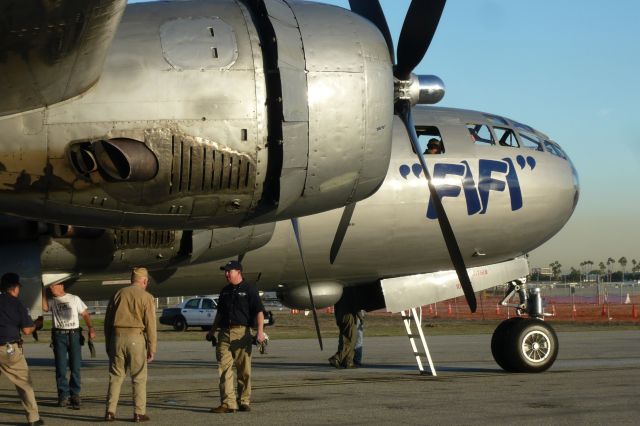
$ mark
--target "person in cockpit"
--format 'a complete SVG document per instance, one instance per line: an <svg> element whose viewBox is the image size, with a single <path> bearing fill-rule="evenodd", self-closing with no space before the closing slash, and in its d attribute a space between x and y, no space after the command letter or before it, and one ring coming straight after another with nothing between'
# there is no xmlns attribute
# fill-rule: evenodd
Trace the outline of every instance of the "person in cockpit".
<svg viewBox="0 0 640 426"><path fill-rule="evenodd" d="M431 138L433 139L430 139L427 145L427 149L425 150L424 154L442 154L443 150L442 144L441 140L440 140L436 138Z"/></svg>

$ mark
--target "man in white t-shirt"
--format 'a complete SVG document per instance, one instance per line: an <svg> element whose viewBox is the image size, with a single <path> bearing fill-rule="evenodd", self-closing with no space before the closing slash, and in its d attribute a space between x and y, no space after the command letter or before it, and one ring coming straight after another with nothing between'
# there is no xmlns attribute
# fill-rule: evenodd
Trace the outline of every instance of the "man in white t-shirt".
<svg viewBox="0 0 640 426"><path fill-rule="evenodd" d="M92 325L90 315L84 302L77 296L66 293L63 283L53 283L49 288L53 297L48 299L45 293L42 299L42 307L45 312L51 311L53 319L52 338L56 369L56 379L58 395L58 406L80 409L80 389L81 381L80 377L81 357L81 333L79 316L82 316L89 331L90 340L94 338L96 334ZM67 381L67 364L70 370L70 377Z"/></svg>

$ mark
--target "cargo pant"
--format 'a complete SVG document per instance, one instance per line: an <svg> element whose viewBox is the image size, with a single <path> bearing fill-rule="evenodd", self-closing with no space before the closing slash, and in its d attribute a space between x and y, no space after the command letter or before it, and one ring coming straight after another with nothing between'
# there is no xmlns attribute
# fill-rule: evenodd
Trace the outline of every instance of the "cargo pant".
<svg viewBox="0 0 640 426"><path fill-rule="evenodd" d="M339 338L337 351L330 359L335 359L338 364L344 367L349 367L354 364L355 346L357 335L357 328L356 323L357 317L355 313L340 310L336 309L335 314L336 318L336 322L339 328Z"/></svg>
<svg viewBox="0 0 640 426"><path fill-rule="evenodd" d="M27 364L23 354L23 350L16 344L9 344L13 352L10 356L7 352L7 345L0 345L0 375L4 374L15 386L24 408L27 414L27 422L37 422L40 418L34 392L31 381Z"/></svg>
<svg viewBox="0 0 640 426"><path fill-rule="evenodd" d="M234 326L227 329L221 329L218 335L216 354L220 379L219 387L220 391L221 404L225 404L232 409L238 409L238 403L245 405L250 405L251 389L251 355L253 338L249 327L239 326ZM237 395L236 393L233 372L234 364L236 368L237 382Z"/></svg>
<svg viewBox="0 0 640 426"><path fill-rule="evenodd" d="M132 385L134 404L134 414L146 414L146 392L147 370L147 349L146 340L142 330L138 329L117 329L111 341L109 352L109 359L110 363L109 370L109 383L107 399L107 411L115 414L116 412L122 384L128 370L132 380Z"/></svg>

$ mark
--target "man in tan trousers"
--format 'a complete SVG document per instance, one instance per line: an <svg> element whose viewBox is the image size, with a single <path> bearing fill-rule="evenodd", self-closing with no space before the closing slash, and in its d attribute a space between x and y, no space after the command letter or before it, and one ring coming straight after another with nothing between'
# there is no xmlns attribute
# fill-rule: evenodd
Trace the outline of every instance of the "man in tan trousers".
<svg viewBox="0 0 640 426"><path fill-rule="evenodd" d="M155 305L153 296L146 291L148 284L148 272L146 268L133 268L131 278L132 284L119 290L111 299L107 308L104 324L105 341L110 363L109 370L109 383L105 421L114 421L122 383L129 369L132 381L134 405L133 422L142 422L150 420L146 412L146 395L147 363L152 362L156 353L157 343Z"/></svg>
<svg viewBox="0 0 640 426"><path fill-rule="evenodd" d="M217 340L216 354L220 378L219 382L221 405L210 410L214 413L232 413L238 410L246 412L251 411L250 405L251 389L251 353L253 338L251 329L254 325L257 329L256 340L261 343L266 339L263 331L264 323L264 308L256 287L244 281L242 274L242 265L237 261L230 261L219 269L225 271L225 276L229 284L223 288L219 296L216 316L209 333L211 337L219 329ZM235 364L236 369L237 383L237 394L235 387L232 368Z"/></svg>
<svg viewBox="0 0 640 426"><path fill-rule="evenodd" d="M44 424L40 417L26 361L23 354L22 343L20 332L26 335L32 334L38 324L34 324L26 309L18 298L21 286L18 275L14 273L5 273L0 280L0 329L0 375L5 375L15 386L27 415L28 425L40 425Z"/></svg>

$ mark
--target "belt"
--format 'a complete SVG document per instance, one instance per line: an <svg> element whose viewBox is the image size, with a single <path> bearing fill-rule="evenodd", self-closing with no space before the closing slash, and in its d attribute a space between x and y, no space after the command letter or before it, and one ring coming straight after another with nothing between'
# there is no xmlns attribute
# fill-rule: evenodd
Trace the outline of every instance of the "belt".
<svg viewBox="0 0 640 426"><path fill-rule="evenodd" d="M230 324L227 328L231 329L234 328L246 328L250 327L248 325L236 324Z"/></svg>
<svg viewBox="0 0 640 426"><path fill-rule="evenodd" d="M0 343L0 346L9 345L18 344L21 342L18 340L14 341L11 341Z"/></svg>
<svg viewBox="0 0 640 426"><path fill-rule="evenodd" d="M114 327L114 332L120 334L136 334L141 333L145 330L143 328L125 327Z"/></svg>
<svg viewBox="0 0 640 426"><path fill-rule="evenodd" d="M52 329L51 331L55 333L65 334L69 334L82 331L81 330L81 328L77 328L73 329Z"/></svg>

